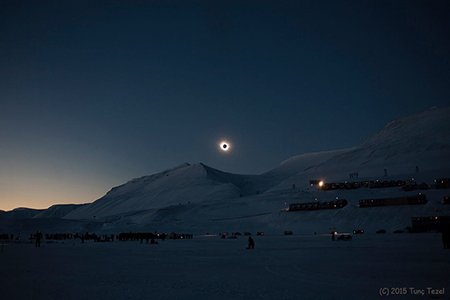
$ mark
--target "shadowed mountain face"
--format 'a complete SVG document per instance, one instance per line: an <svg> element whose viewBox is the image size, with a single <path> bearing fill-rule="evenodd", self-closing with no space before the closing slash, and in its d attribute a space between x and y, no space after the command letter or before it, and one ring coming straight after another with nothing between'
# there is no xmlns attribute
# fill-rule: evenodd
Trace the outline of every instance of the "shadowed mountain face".
<svg viewBox="0 0 450 300"><path fill-rule="evenodd" d="M206 171L208 178L215 181L220 182L227 183L231 183L238 188L240 192L240 196L248 196L262 193L269 189L273 186L280 182L281 179L284 178L284 174L272 173L267 173L260 175L243 175L227 173L210 167L203 164L201 164Z"/></svg>
<svg viewBox="0 0 450 300"><path fill-rule="evenodd" d="M311 200L320 197L349 197L352 201L373 195L373 191L358 190L347 195L332 192L319 194L310 189L308 182L312 179L322 178L326 180L348 180L349 173L358 173L360 178L381 178L388 173L388 177L400 177L413 176L429 182L434 176L447 177L450 171L450 108L432 109L419 114L393 121L361 145L348 149L302 154L288 159L272 170L259 175L244 175L227 173L202 164L186 164L155 174L134 179L122 185L113 188L103 197L92 203L84 205L55 205L44 211L23 209L0 213L0 219L9 218L25 219L62 218L94 223L107 221L108 226L144 226L149 224L159 228L179 226L197 229L206 227L221 229L224 223L238 229L238 224L247 224L249 228L257 226L300 226L306 228L313 226L302 222L320 222L310 215L299 218L291 214L287 219L277 212L287 203ZM413 211L404 209L406 213L399 215L389 214L395 210L387 209L381 213L356 210L356 203L338 212L322 212L315 215L324 215L323 227L327 228L336 221L338 215L340 224L364 224L365 220L386 220L396 226L409 222L412 213L419 215L426 213L419 207ZM442 195L436 194L436 203L427 206L431 214ZM390 195L398 195L399 190L385 191Z"/></svg>
<svg viewBox="0 0 450 300"><path fill-rule="evenodd" d="M63 204L61 205L54 205L43 211L38 213L33 217L35 218L62 218L74 210L83 206L87 204Z"/></svg>
<svg viewBox="0 0 450 300"><path fill-rule="evenodd" d="M45 211L44 209L33 209L20 207L10 211L5 212L1 214L0 215L3 219L23 219L32 218L36 216L36 215Z"/></svg>

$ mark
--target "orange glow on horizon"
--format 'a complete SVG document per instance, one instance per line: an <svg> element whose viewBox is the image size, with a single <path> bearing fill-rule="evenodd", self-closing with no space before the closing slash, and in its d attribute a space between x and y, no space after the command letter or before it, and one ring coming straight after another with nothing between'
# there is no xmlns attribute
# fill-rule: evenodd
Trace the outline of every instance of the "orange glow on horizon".
<svg viewBox="0 0 450 300"><path fill-rule="evenodd" d="M30 177L19 179L12 177L0 176L1 181L0 188L0 210L8 211L19 207L23 207L37 209L45 209L56 204L79 204L93 202L101 197L115 185L107 182L94 182L87 179L75 181L67 178L30 178Z"/></svg>

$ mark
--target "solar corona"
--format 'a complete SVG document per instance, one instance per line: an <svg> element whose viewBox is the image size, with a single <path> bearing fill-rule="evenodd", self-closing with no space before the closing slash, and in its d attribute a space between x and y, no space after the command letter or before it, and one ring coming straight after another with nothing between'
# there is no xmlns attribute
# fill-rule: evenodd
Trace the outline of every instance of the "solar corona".
<svg viewBox="0 0 450 300"><path fill-rule="evenodd" d="M221 141L219 144L219 149L223 152L229 152L231 149L231 144L227 141Z"/></svg>

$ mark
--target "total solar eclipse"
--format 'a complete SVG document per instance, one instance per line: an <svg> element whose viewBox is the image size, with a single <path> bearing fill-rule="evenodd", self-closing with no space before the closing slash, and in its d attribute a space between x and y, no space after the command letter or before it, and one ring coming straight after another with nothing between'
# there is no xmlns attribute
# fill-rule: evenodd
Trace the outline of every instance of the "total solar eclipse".
<svg viewBox="0 0 450 300"><path fill-rule="evenodd" d="M226 141L221 141L219 145L220 150L224 152L226 152L230 151L231 147L230 143Z"/></svg>

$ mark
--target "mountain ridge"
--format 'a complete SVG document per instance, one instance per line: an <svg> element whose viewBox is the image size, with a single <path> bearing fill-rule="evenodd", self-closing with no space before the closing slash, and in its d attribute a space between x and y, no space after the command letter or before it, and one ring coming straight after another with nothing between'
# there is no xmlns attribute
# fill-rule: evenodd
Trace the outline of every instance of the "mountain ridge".
<svg viewBox="0 0 450 300"><path fill-rule="evenodd" d="M310 179L322 179L328 181L358 180L358 178L409 178L413 176L419 180L431 180L437 176L447 177L450 172L450 107L440 109L434 109L390 122L360 145L350 148L301 154L288 158L273 169L258 175L246 175L224 172L200 162L193 164L185 163L164 171L132 179L121 185L114 187L96 201L80 206L54 207L47 212L29 213L29 217L38 218L56 216L68 220L81 220L103 224L105 230L117 226L127 228L146 228L151 225L160 228L187 228L198 230L203 227L220 229L227 225L237 229L241 226L278 228L290 226L306 229L320 223L323 228L335 223L347 226L353 222L370 226L362 218L379 219L389 223L391 227L408 222L412 213L419 215L433 212L438 206L442 192L430 192L433 203L422 207L400 209L401 215L395 216L395 210L362 211L357 209L358 198L396 196L405 192L397 190L373 190L320 192L309 186ZM348 198L351 205L339 211L315 213L325 219L315 219L310 213L299 219L297 214L280 215L279 211L289 203L336 199L335 197ZM355 178L349 180L349 173L358 174ZM386 216L380 216L380 211L385 211ZM0 214L2 218L9 212Z"/></svg>

